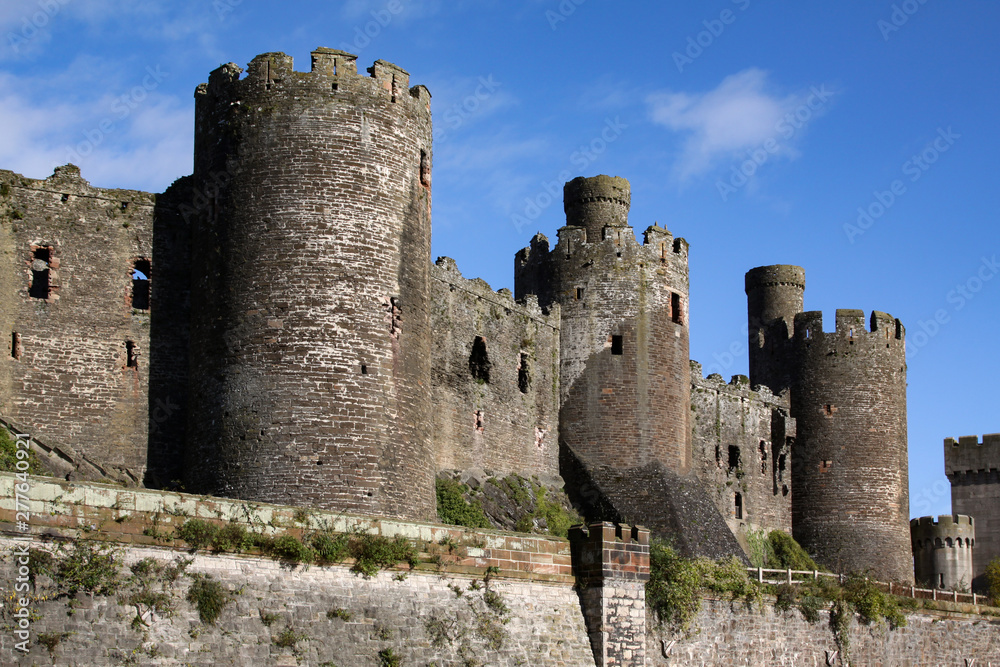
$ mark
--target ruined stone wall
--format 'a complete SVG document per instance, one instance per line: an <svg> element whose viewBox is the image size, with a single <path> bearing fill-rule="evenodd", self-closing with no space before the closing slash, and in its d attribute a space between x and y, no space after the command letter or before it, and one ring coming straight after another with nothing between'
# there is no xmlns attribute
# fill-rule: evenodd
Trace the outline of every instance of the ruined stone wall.
<svg viewBox="0 0 1000 667"><path fill-rule="evenodd" d="M823 333L822 312L799 313L795 319L791 412L797 422L797 441L792 466L793 493L792 520L794 538L822 563L838 572L871 570L881 580L913 582L913 568L909 530L907 433L906 428L906 369L903 328L899 321L884 313L873 312L868 330L862 310L837 310L835 332Z"/></svg>
<svg viewBox="0 0 1000 667"><path fill-rule="evenodd" d="M960 437L957 441L951 437L944 441L945 471L951 484L952 512L971 515L975 520L976 546L973 550L973 588L980 592L986 591L985 568L992 559L1000 557L1000 434L987 434L981 439L977 436Z"/></svg>
<svg viewBox="0 0 1000 667"><path fill-rule="evenodd" d="M973 560L976 544L976 528L974 519L967 515L956 514L915 518L910 521L912 549L914 555L915 579L918 586L953 590L970 590L974 577Z"/></svg>
<svg viewBox="0 0 1000 667"><path fill-rule="evenodd" d="M688 244L657 225L647 228L641 245L627 224L628 184L624 179L600 176L589 179L576 179L565 186L567 226L559 230L559 242L550 252L546 238L538 236L515 259L515 295L537 294L544 308L551 300L561 306L560 435L562 442L588 463L629 467L655 462L684 473L690 468L688 305Z"/></svg>
<svg viewBox="0 0 1000 667"><path fill-rule="evenodd" d="M430 318L433 333L432 368L434 443L437 470L481 468L499 475L514 474L550 479L558 477L558 432L559 308L543 314L535 299L529 298L526 303L515 303L508 289L495 292L484 281L464 279L451 258L439 258L431 270Z"/></svg>
<svg viewBox="0 0 1000 667"><path fill-rule="evenodd" d="M765 386L758 386L756 391L751 390L749 380L744 376L734 376L728 386L717 373L703 379L701 365L692 361L691 409L695 471L704 482L719 511L737 535L747 528L791 532L791 463L796 421L789 416L788 396L776 397Z"/></svg>
<svg viewBox="0 0 1000 667"><path fill-rule="evenodd" d="M154 196L145 192L92 188L75 166L66 165L44 180L28 179L8 171L0 171L0 242L4 259L0 273L0 331L5 342L0 347L0 408L4 417L50 446L70 448L117 478L134 482L143 479L147 453L150 316L157 308L156 290L151 304L148 290L133 303L132 270L138 262L151 262L152 284L156 285L156 263L152 261Z"/></svg>
<svg viewBox="0 0 1000 667"><path fill-rule="evenodd" d="M233 63L217 69L196 92L195 178L199 183L224 182L192 232L193 259L190 410L186 464L188 488L232 497L415 518L435 517L431 423L429 297L431 177L430 94L421 86L410 87L408 74L392 64L377 60L368 78L357 73L355 56L328 48L313 52L311 72L295 72L291 57L276 52L255 57L244 79Z"/></svg>
<svg viewBox="0 0 1000 667"><path fill-rule="evenodd" d="M697 631L687 638L678 638L663 629L652 616L647 622L647 666L654 667L673 665L758 665L800 667L823 667L831 665L858 665L926 665L962 667L1000 663L1000 622L969 614L927 611L907 614L907 626L891 631L884 626L865 626L858 620L853 621L848 633L849 645L847 656L838 646L830 627L828 611L820 611L818 622L808 623L796 608L780 611L770 602L760 610L750 609L726 600L705 600L692 626Z"/></svg>

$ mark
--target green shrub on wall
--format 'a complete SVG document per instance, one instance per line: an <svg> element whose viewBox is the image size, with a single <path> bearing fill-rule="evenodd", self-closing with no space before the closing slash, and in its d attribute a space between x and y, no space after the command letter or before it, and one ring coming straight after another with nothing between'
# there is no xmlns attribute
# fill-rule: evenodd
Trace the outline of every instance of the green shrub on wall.
<svg viewBox="0 0 1000 667"><path fill-rule="evenodd" d="M1000 607L1000 557L995 557L988 564L985 571L985 575L988 587L987 591L992 601L993 606Z"/></svg>
<svg viewBox="0 0 1000 667"><path fill-rule="evenodd" d="M773 530L768 535L768 551L773 560L769 560L769 567L777 569L786 569L810 571L817 570L823 571L800 545L788 534L779 530Z"/></svg>
<svg viewBox="0 0 1000 667"><path fill-rule="evenodd" d="M701 607L702 594L709 593L724 595L749 605L761 604L762 600L762 588L756 581L749 579L745 566L738 559L731 557L714 561L704 558L691 559L682 557L675 549L663 540L653 539L650 545L650 579L646 586L646 601L655 613L658 621L669 626L674 632L687 633L691 624Z"/></svg>
<svg viewBox="0 0 1000 667"><path fill-rule="evenodd" d="M491 525L484 512L478 500L470 503L464 498L464 493L468 491L467 486L451 479L439 479L436 481L437 509L440 520L446 524L457 525L472 528L489 528Z"/></svg>

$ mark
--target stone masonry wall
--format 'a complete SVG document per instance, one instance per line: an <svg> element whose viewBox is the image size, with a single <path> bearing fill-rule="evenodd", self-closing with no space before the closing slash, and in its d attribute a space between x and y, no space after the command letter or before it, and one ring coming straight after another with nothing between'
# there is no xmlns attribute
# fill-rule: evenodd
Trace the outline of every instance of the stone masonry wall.
<svg viewBox="0 0 1000 667"><path fill-rule="evenodd" d="M652 613L647 621L647 667L683 665L746 665L774 667L821 667L847 664L835 641L829 623L829 612L821 611L817 623L808 623L797 609L781 611L768 602L762 610L748 610L738 603L721 600L704 600L701 609L692 626L695 630L689 638L677 638L658 625ZM907 626L891 631L884 627L868 627L855 620L850 627L848 656L851 665L898 667L1000 665L1000 621L961 613L922 611L907 615Z"/></svg>
<svg viewBox="0 0 1000 667"><path fill-rule="evenodd" d="M992 559L1000 557L1000 434L986 434L981 439L977 436L967 436L957 439L949 438L944 441L945 472L951 484L952 512L973 516L975 522L976 540L973 552L973 588L981 593L986 590L985 572L986 566Z"/></svg>
<svg viewBox="0 0 1000 667"><path fill-rule="evenodd" d="M744 376L734 376L728 386L717 373L703 379L700 365L692 361L692 424L695 471L705 483L719 510L736 534L748 527L769 531L776 529L791 533L791 456L795 431L794 420L789 415L788 396L775 397L766 386L758 386L756 391L751 391L749 380Z"/></svg>
<svg viewBox="0 0 1000 667"><path fill-rule="evenodd" d="M827 654L837 650L825 611L816 625L805 623L798 611L778 612L770 605L752 612L726 601L706 600L695 623L698 633L683 639L669 635L642 611L642 570L648 567L648 545L610 523L609 536L600 524L589 531L601 548L590 550L589 566L577 558L581 584L603 580L606 590L584 585L579 596L570 573L571 543L567 540L322 512L166 492L30 477L28 490L32 546L50 551L57 542L85 539L106 540L121 550L128 564L149 557L165 562L192 556L189 574L209 574L235 595L214 626L203 623L186 597L192 578L183 575L169 591L177 611L173 617L143 615L148 627L133 628L134 607L121 605L115 597L78 596L70 609L67 599L44 599L52 584L44 575L31 602L31 654L14 654L10 597L14 583L15 475L0 472L0 614L0 663L16 665L50 664L69 667L142 664L174 667L228 665L378 667L378 652L392 650L406 665L456 667L472 664L589 667L597 665L584 610L599 611L609 638L645 627L645 662L637 651L615 663L631 667L677 664L827 665ZM306 531L326 527L340 531L365 530L389 537L400 535L413 540L427 561L412 570L404 564L367 579L350 571L347 566L294 566L251 555L185 553L184 543L162 538L191 516L222 524L235 520L269 533ZM908 615L908 626L892 632L877 632L855 623L850 632L853 665L959 665L1000 663L1000 625L986 617L924 610ZM51 656L36 640L41 632L59 638ZM295 646L278 646L278 636L290 630ZM594 607L586 591L607 603ZM143 533L151 526L160 537Z"/></svg>
<svg viewBox="0 0 1000 667"><path fill-rule="evenodd" d="M530 478L533 474L548 480L558 477L559 348L558 309L544 315L533 298L523 304L515 303L508 290L494 291L481 280L464 280L451 258L439 258L431 271L431 328L434 333L432 368L434 442L437 470L480 468L502 475L514 473ZM481 348L477 349L476 339L481 338ZM476 354L485 354L485 359L477 359Z"/></svg>
<svg viewBox="0 0 1000 667"><path fill-rule="evenodd" d="M581 602L597 667L644 665L646 646L645 582L649 581L649 531L641 527L605 522L591 524L586 530L583 526L571 529L570 538L573 548L576 574L579 580Z"/></svg>
<svg viewBox="0 0 1000 667"><path fill-rule="evenodd" d="M572 585L492 578L486 587L482 577L456 573L385 571L368 580L344 567L294 567L261 558L197 554L186 572L210 575L235 596L213 626L200 621L196 608L184 598L192 580L183 575L169 591L177 611L172 617L145 617L149 627L133 629L134 608L119 604L115 597L80 596L72 616L65 599L41 601L34 606L33 638L40 633L67 634L50 653L33 639L28 656L13 650L9 616L0 622L0 664L24 666L46 664L70 667L97 667L137 664L176 667L335 665L346 667L376 667L384 664L378 652L390 650L406 665L458 666L472 664L512 666L592 667L594 662L578 600ZM133 546L124 553L126 564L150 557L167 563L187 554L173 550ZM0 586L6 594L13 580L10 540L0 540L5 562L0 563ZM297 636L294 646L279 646L279 636L289 629ZM486 591L497 596L491 606L483 599ZM498 613L497 600L510 611ZM44 591L47 578L40 577L40 585Z"/></svg>
<svg viewBox="0 0 1000 667"><path fill-rule="evenodd" d="M108 190L91 187L75 166L66 165L44 180L28 179L8 171L0 171L0 247L5 258L0 273L0 332L5 342L0 348L0 412L49 446L67 446L118 477L133 482L143 479L147 450L150 314L157 304L133 303L132 271L136 261L152 262L152 226L155 195L131 190ZM152 263L151 278L155 285L156 263Z"/></svg>

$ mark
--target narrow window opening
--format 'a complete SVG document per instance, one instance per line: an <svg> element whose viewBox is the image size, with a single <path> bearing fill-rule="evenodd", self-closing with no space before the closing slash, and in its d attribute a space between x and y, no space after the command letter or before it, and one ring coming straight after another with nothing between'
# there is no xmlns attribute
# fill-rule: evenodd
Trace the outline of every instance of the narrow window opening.
<svg viewBox="0 0 1000 667"><path fill-rule="evenodd" d="M827 404L823 406L824 415L832 417L837 410L838 410L836 406L831 404Z"/></svg>
<svg viewBox="0 0 1000 667"><path fill-rule="evenodd" d="M138 351L134 341L125 341L126 351L126 367L131 368L138 368Z"/></svg>
<svg viewBox="0 0 1000 667"><path fill-rule="evenodd" d="M51 247L39 247L33 251L33 260L31 265L32 275L32 280L29 290L29 296L33 298L44 299L48 299L50 295L50 273Z"/></svg>
<svg viewBox="0 0 1000 667"><path fill-rule="evenodd" d="M150 278L151 268L149 259L137 259L133 261L132 274L132 308L142 310L148 310L150 306Z"/></svg>
<svg viewBox="0 0 1000 667"><path fill-rule="evenodd" d="M430 165L428 153L424 150L421 150L420 159L420 181L423 186L430 187L431 182Z"/></svg>
<svg viewBox="0 0 1000 667"><path fill-rule="evenodd" d="M623 335L611 335L611 351L612 355L619 356L623 354Z"/></svg>
<svg viewBox="0 0 1000 667"><path fill-rule="evenodd" d="M944 590L945 586L944 579L944 575L943 573L939 573L939 588Z"/></svg>
<svg viewBox="0 0 1000 667"><path fill-rule="evenodd" d="M681 299L680 295L676 293L671 293L671 309L673 322L679 324L683 324L683 316Z"/></svg>
<svg viewBox="0 0 1000 667"><path fill-rule="evenodd" d="M733 472L741 468L741 456L739 447L735 445L730 445L728 448L728 466L729 472Z"/></svg>
<svg viewBox="0 0 1000 667"><path fill-rule="evenodd" d="M518 386L521 393L527 394L529 390L531 382L528 353L520 353L520 363L518 369Z"/></svg>
<svg viewBox="0 0 1000 667"><path fill-rule="evenodd" d="M475 410L475 430L480 433L484 432L485 428L485 417L484 412L480 410Z"/></svg>
<svg viewBox="0 0 1000 667"><path fill-rule="evenodd" d="M360 369L362 375L367 375L368 373L368 369L366 364L361 364Z"/></svg>
<svg viewBox="0 0 1000 667"><path fill-rule="evenodd" d="M783 453L779 455L778 464L778 477L779 481L783 481L783 474L786 469L786 454Z"/></svg>
<svg viewBox="0 0 1000 667"><path fill-rule="evenodd" d="M721 446L717 444L715 447L715 456L717 468L722 469L722 457Z"/></svg>
<svg viewBox="0 0 1000 667"><path fill-rule="evenodd" d="M739 520L743 520L743 501L742 494L736 492L735 497L734 509L735 511L735 518Z"/></svg>
<svg viewBox="0 0 1000 667"><path fill-rule="evenodd" d="M789 493L789 489L787 485L782 485L782 495L783 497L787 497Z"/></svg>
<svg viewBox="0 0 1000 667"><path fill-rule="evenodd" d="M339 83L333 83L332 86L332 90L335 92L339 90Z"/></svg>
<svg viewBox="0 0 1000 667"><path fill-rule="evenodd" d="M582 300L584 297L585 292L585 288L581 287L577 287L576 290L576 300Z"/></svg>
<svg viewBox="0 0 1000 667"><path fill-rule="evenodd" d="M127 202L123 201L122 203L121 201L121 211L124 212L128 210L129 206L129 202Z"/></svg>
<svg viewBox="0 0 1000 667"><path fill-rule="evenodd" d="M811 331L808 329L806 329L805 332L805 337L806 339L810 339L811 337Z"/></svg>
<svg viewBox="0 0 1000 667"><path fill-rule="evenodd" d="M61 200L64 204L65 203L69 201L70 195L65 193L61 195Z"/></svg>
<svg viewBox="0 0 1000 667"><path fill-rule="evenodd" d="M766 474L766 464L767 460L766 445L765 441L761 440L759 446L760 464L760 468L761 474Z"/></svg>
<svg viewBox="0 0 1000 667"><path fill-rule="evenodd" d="M21 344L21 335L17 332L12 332L11 343L11 357L16 360L20 359L22 351Z"/></svg>
<svg viewBox="0 0 1000 667"><path fill-rule="evenodd" d="M488 355L485 341L482 336L477 336L474 340L469 359L469 368L473 378L482 383L490 383L490 378L491 363Z"/></svg>

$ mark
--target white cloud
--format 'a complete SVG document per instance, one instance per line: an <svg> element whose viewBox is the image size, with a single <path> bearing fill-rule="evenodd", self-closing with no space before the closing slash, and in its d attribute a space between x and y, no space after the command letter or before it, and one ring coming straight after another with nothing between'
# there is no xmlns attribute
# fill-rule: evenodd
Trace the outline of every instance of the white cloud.
<svg viewBox="0 0 1000 667"><path fill-rule="evenodd" d="M5 141L0 144L0 166L33 178L46 178L59 165L74 161L81 168L83 177L100 187L117 187L161 191L175 179L191 172L193 120L189 103L150 89L143 95L135 95L136 89L126 89L124 96L103 94L67 101L49 89L49 83L0 73L0 123L5 129Z"/></svg>
<svg viewBox="0 0 1000 667"><path fill-rule="evenodd" d="M787 119L806 104L812 117L821 112L826 99L820 99L811 91L781 95L769 91L767 72L752 68L725 78L715 90L696 94L666 91L651 95L648 100L653 121L685 136L674 170L675 177L682 183L705 173L724 162L746 157L746 151L762 147L766 142L773 141L771 153L791 158L797 155L795 144L805 124L788 123Z"/></svg>

